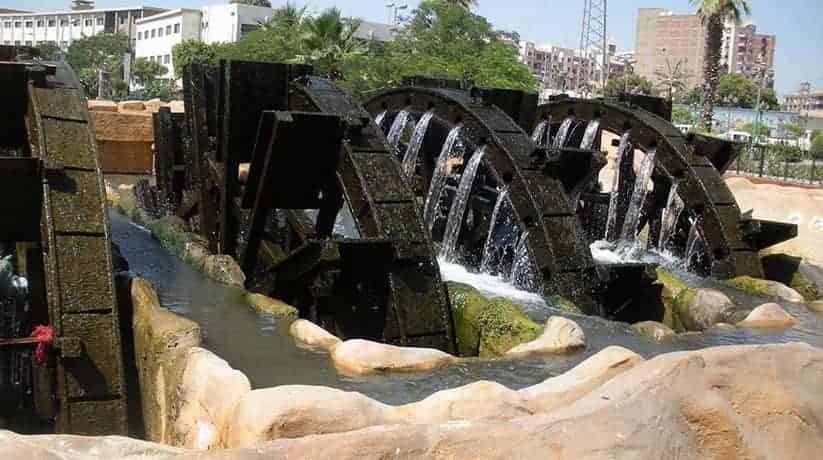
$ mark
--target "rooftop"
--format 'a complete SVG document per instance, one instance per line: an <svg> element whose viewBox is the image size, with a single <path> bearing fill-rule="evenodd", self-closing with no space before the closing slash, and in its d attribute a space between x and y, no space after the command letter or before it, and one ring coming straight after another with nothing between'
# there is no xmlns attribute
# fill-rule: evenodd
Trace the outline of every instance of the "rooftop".
<svg viewBox="0 0 823 460"><path fill-rule="evenodd" d="M24 15L31 16L50 15L73 14L79 14L77 15L108 12L131 11L145 9L160 11L167 11L163 8L150 6L134 6L132 7L98 8L85 10L72 10L50 11L22 11L6 10L0 9L0 15Z"/></svg>

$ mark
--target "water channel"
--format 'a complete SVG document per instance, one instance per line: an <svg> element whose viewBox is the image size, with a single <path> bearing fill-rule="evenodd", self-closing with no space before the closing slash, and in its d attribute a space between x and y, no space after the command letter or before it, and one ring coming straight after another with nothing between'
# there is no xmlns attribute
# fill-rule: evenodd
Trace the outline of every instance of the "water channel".
<svg viewBox="0 0 823 460"><path fill-rule="evenodd" d="M579 353L520 359L467 360L432 372L349 378L337 372L327 354L298 347L289 335L285 325L265 315L259 314L245 303L242 292L213 282L163 249L150 233L115 212L111 212L111 235L129 262L132 273L146 279L156 287L164 306L199 323L203 333L203 346L225 359L234 367L243 371L250 379L254 388L291 384L322 385L363 393L385 403L398 404L419 400L437 391L460 386L478 380L493 380L514 389L538 383L564 372L593 354L610 345L624 346L648 358L661 353L720 345L803 341L823 348L823 315L812 312L802 305L783 303L784 308L798 319L797 325L787 329L758 331L746 329L714 330L698 334L685 334L665 343L657 343L632 333L625 324L594 317L571 315L550 306L537 295L517 289L499 277L473 273L462 266L441 261L443 279L471 284L486 295L507 297L522 306L533 319L540 321L557 314L572 317L584 329L587 339L587 348ZM705 280L681 271L673 263L670 268L692 285L723 289L738 305L754 307L770 300L750 296L710 280Z"/></svg>

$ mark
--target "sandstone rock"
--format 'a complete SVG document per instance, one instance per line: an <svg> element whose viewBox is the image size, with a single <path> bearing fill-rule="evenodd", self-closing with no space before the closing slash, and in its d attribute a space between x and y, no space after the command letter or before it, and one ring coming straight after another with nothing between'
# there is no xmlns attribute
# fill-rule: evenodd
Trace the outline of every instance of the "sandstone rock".
<svg viewBox="0 0 823 460"><path fill-rule="evenodd" d="M543 328L538 324L528 318L516 304L503 298L487 299L471 286L457 283L447 283L452 306L452 311L459 354L463 356L477 356L486 357L499 356L517 345L531 341L537 338Z"/></svg>
<svg viewBox="0 0 823 460"><path fill-rule="evenodd" d="M174 425L174 445L197 450L208 450L221 447L223 429L230 423L228 419L240 399L251 391L250 381L243 373L232 368L226 362L207 350L200 348L191 348L187 352L185 369L176 396L180 407Z"/></svg>
<svg viewBox="0 0 823 460"><path fill-rule="evenodd" d="M140 142L150 145L153 141L153 131L152 118L151 114L135 112L122 113L91 111L94 126L95 136L98 141Z"/></svg>
<svg viewBox="0 0 823 460"><path fill-rule="evenodd" d="M118 103L118 112L136 111L140 111L141 112L146 110L146 105L141 101L123 101Z"/></svg>
<svg viewBox="0 0 823 460"><path fill-rule="evenodd" d="M134 189L134 185L132 184L121 184L118 186L118 190L121 191L131 191Z"/></svg>
<svg viewBox="0 0 823 460"><path fill-rule="evenodd" d="M343 391L325 387L294 385L290 385L252 391L240 400L227 427L226 448L254 446L262 441L284 438L297 438L310 435L350 431L386 423L388 419L389 407L358 393Z"/></svg>
<svg viewBox="0 0 823 460"><path fill-rule="evenodd" d="M630 328L635 332L656 341L666 341L671 339L676 336L676 333L670 328L664 324L653 321L646 321L634 324Z"/></svg>
<svg viewBox="0 0 823 460"><path fill-rule="evenodd" d="M171 428L169 424L173 412L172 408L176 405L174 388L179 380L185 366L185 354L189 349L200 345L200 328L195 322L174 314L161 306L157 294L148 282L139 278L133 278L131 286L131 296L133 308L132 324L137 371L139 377L143 416L147 439L160 442L171 442Z"/></svg>
<svg viewBox="0 0 823 460"><path fill-rule="evenodd" d="M245 282L245 275L235 260L230 255L210 255L205 258L204 265L204 272L213 279L221 283L238 288L244 288Z"/></svg>
<svg viewBox="0 0 823 460"><path fill-rule="evenodd" d="M197 268L202 270L204 267L206 259L210 255L208 248L200 242L190 240L185 243L183 254L183 260L187 263Z"/></svg>
<svg viewBox="0 0 823 460"><path fill-rule="evenodd" d="M401 347L364 340L355 339L345 341L332 349L332 359L336 367L346 373L355 374L368 374L380 372L399 372L422 371L430 370L450 364L455 361L454 357L437 349Z"/></svg>
<svg viewBox="0 0 823 460"><path fill-rule="evenodd" d="M14 459L61 460L103 460L108 459L139 460L158 460L175 459L186 452L185 450L154 443L118 436L96 437L65 435L51 435L25 436L6 431L0 430L0 458L10 460Z"/></svg>
<svg viewBox="0 0 823 460"><path fill-rule="evenodd" d="M169 106L171 111L174 113L183 113L185 112L184 101L176 100L174 100L169 102Z"/></svg>
<svg viewBox="0 0 823 460"><path fill-rule="evenodd" d="M795 318L783 309L780 305L773 303L767 303L754 309L739 325L746 327L760 327L764 328L777 327L787 327L796 323Z"/></svg>
<svg viewBox="0 0 823 460"><path fill-rule="evenodd" d="M340 339L310 321L302 319L298 319L292 323L289 330L291 335L301 343L313 347L324 349L329 351L341 343Z"/></svg>
<svg viewBox="0 0 823 460"><path fill-rule="evenodd" d="M99 100L89 99L88 102L88 109L91 111L118 112L118 104L110 100Z"/></svg>
<svg viewBox="0 0 823 460"><path fill-rule="evenodd" d="M807 304L808 308L813 311L823 313L823 301L815 301Z"/></svg>
<svg viewBox="0 0 823 460"><path fill-rule="evenodd" d="M781 283L775 281L753 278L746 275L726 281L725 283L731 286L751 294L772 297L790 302L800 303L804 302L803 296L793 289Z"/></svg>
<svg viewBox="0 0 823 460"><path fill-rule="evenodd" d="M630 350L617 346L611 346L602 350L565 373L519 391L528 400L533 412L547 412L571 403L598 387L615 376L643 362L643 358Z"/></svg>
<svg viewBox="0 0 823 460"><path fill-rule="evenodd" d="M394 412L395 416L415 424L444 422L458 420L478 420L483 419L506 420L533 414L532 410L526 398L520 393L495 382L480 381L454 389L440 391L421 401L397 407Z"/></svg>
<svg viewBox="0 0 823 460"><path fill-rule="evenodd" d="M508 351L507 354L553 353L560 353L572 351L585 347L585 334L578 324L571 320L560 316L553 316L548 319L543 332L538 338L530 342L518 345Z"/></svg>
<svg viewBox="0 0 823 460"><path fill-rule="evenodd" d="M158 112L161 107L167 107L170 105L158 98L156 98L144 102L145 110L153 113Z"/></svg>
<svg viewBox="0 0 823 460"><path fill-rule="evenodd" d="M274 316L279 318L290 319L297 319L299 315L299 311L294 307L279 300L271 298L261 294L253 293L246 293L246 301L259 312Z"/></svg>
<svg viewBox="0 0 823 460"><path fill-rule="evenodd" d="M728 322L736 307L727 296L719 291L711 289L685 289L675 299L674 304L679 317L682 321L685 328L690 331L702 331L720 322Z"/></svg>

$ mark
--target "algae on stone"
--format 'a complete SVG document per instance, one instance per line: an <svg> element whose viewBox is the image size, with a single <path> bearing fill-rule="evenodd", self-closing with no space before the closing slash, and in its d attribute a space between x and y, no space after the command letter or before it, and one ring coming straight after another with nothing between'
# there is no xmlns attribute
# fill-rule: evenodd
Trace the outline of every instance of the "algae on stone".
<svg viewBox="0 0 823 460"><path fill-rule="evenodd" d="M294 307L279 300L271 298L261 294L255 293L247 293L245 297L247 302L248 303L259 312L280 318L289 319L297 319L299 315L298 310Z"/></svg>
<svg viewBox="0 0 823 460"><path fill-rule="evenodd" d="M736 278L724 281L725 284L753 295L777 298L792 302L803 302L803 297L795 290L781 283L773 281L747 276L741 276Z"/></svg>
<svg viewBox="0 0 823 460"><path fill-rule="evenodd" d="M479 356L484 357L499 356L515 346L536 339L542 330L542 326L529 319L515 303L505 299L487 299L471 286L457 283L447 283L452 307L458 351L461 356Z"/></svg>
<svg viewBox="0 0 823 460"><path fill-rule="evenodd" d="M566 312L578 314L583 314L582 310L572 301L564 297L557 295L553 295L545 299L549 305L555 306Z"/></svg>
<svg viewBox="0 0 823 460"><path fill-rule="evenodd" d="M789 285L793 289L803 296L804 299L808 302L812 302L823 298L823 293L820 292L817 285L812 282L802 273L798 270L793 276Z"/></svg>

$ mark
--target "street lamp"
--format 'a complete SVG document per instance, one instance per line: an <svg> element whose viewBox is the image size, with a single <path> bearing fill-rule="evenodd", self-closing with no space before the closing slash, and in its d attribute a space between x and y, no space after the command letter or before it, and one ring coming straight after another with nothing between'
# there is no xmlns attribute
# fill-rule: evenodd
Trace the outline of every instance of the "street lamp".
<svg viewBox="0 0 823 460"><path fill-rule="evenodd" d="M386 6L389 10L389 14L392 19L392 24L397 25L398 21L398 11L402 11L408 9L408 5L404 2L391 2L386 4Z"/></svg>

